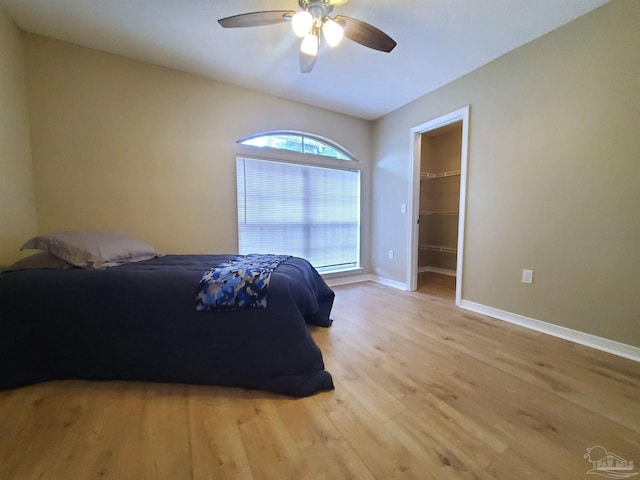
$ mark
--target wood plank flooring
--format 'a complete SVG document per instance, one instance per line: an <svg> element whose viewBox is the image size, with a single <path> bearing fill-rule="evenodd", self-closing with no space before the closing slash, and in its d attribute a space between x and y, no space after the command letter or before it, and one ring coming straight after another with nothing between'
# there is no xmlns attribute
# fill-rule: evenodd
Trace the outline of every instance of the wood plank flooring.
<svg viewBox="0 0 640 480"><path fill-rule="evenodd" d="M593 465L583 457L587 448L599 445L623 458L640 465L640 364L456 308L452 280L428 275L417 292L403 292L371 282L335 287L334 325L330 329L312 328L312 334L323 352L327 368L333 375L337 390L302 399L292 399L263 392L215 387L117 382L51 382L0 393L0 480L98 479L320 479L586 479Z"/></svg>

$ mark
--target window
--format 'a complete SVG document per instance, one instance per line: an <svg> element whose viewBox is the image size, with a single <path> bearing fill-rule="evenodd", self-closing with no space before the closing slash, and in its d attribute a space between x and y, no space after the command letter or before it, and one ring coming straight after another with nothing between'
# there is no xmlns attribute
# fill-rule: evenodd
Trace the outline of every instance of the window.
<svg viewBox="0 0 640 480"><path fill-rule="evenodd" d="M238 230L240 254L259 253L287 254L306 258L321 273L359 268L360 210L360 171L277 161L237 157Z"/></svg>
<svg viewBox="0 0 640 480"><path fill-rule="evenodd" d="M319 136L303 132L287 131L275 131L252 136L239 140L238 143L251 146L293 151L298 153L330 157L342 160L347 160L354 161L355 159L346 149L327 139Z"/></svg>

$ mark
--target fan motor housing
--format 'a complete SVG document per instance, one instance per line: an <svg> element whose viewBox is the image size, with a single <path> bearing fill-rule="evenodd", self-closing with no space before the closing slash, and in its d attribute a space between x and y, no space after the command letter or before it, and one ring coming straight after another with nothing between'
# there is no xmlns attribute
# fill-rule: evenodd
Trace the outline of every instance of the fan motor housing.
<svg viewBox="0 0 640 480"><path fill-rule="evenodd" d="M304 10L309 11L314 18L323 18L333 11L333 4L330 3L330 0L298 0L299 7Z"/></svg>

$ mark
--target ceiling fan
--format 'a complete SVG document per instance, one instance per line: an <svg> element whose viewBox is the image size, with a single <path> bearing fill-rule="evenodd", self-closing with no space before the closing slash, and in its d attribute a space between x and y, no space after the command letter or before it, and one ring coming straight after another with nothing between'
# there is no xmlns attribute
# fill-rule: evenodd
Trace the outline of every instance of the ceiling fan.
<svg viewBox="0 0 640 480"><path fill-rule="evenodd" d="M345 37L357 43L373 49L389 53L396 46L396 42L384 32L365 22L346 16L338 15L333 18L329 17L335 6L346 4L348 0L298 0L299 12L284 10L262 11L239 14L217 20L221 26L226 28L249 27L268 25L291 21L293 30L296 35L303 39L300 48L300 69L302 73L309 73L314 67L319 49L321 32L328 45L334 47Z"/></svg>

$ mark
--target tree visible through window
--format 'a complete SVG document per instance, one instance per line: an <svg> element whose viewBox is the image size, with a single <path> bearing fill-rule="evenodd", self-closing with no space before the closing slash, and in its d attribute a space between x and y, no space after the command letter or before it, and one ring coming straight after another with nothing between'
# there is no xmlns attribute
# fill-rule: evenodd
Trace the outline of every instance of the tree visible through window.
<svg viewBox="0 0 640 480"><path fill-rule="evenodd" d="M331 141L322 137L303 132L285 131L278 131L260 134L237 141L242 144L257 147L264 147L283 150L293 151L298 153L330 157L342 160L355 160L347 150Z"/></svg>

